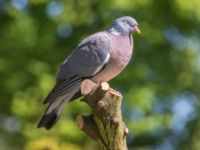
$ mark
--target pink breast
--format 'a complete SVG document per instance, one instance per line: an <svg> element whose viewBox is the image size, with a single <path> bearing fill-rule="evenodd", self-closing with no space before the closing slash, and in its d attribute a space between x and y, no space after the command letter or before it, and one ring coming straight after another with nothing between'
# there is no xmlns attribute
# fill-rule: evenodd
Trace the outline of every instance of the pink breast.
<svg viewBox="0 0 200 150"><path fill-rule="evenodd" d="M92 78L93 81L98 83L101 82L108 81L112 79L118 75L127 65L132 55L133 50L133 43L132 36L130 40L129 37L125 36L121 37L123 36L110 35L114 37L111 37L112 41L110 41L110 48L111 46L110 53L110 59L108 63L104 69Z"/></svg>

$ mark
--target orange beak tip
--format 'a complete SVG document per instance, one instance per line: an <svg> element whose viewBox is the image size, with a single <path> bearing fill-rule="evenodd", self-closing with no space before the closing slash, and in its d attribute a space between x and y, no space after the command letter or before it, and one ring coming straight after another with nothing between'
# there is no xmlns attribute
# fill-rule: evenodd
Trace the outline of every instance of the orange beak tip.
<svg viewBox="0 0 200 150"><path fill-rule="evenodd" d="M140 29L136 26L135 29L135 33L136 31L139 35L141 33Z"/></svg>

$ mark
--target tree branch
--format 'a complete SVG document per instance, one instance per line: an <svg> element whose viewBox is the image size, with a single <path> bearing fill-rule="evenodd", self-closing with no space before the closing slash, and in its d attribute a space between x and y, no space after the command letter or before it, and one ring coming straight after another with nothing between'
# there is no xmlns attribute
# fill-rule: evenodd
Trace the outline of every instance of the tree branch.
<svg viewBox="0 0 200 150"><path fill-rule="evenodd" d="M128 129L125 125L122 119L121 108L122 97L120 93L114 90L109 87L108 83L105 82L100 85L95 84L95 83L90 80L87 79L82 82L81 87L81 92L84 97L83 101L87 103L90 107L92 111L92 115L88 116L84 116L78 115L77 120L78 127L90 137L98 143L101 150L127 150L126 137L128 133Z"/></svg>

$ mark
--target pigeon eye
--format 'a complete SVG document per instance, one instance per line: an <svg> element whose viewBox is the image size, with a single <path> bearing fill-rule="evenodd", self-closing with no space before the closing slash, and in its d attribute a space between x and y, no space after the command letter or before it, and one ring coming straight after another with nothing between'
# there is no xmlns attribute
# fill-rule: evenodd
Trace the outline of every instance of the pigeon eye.
<svg viewBox="0 0 200 150"><path fill-rule="evenodd" d="M132 27L134 27L134 24L130 23L128 24Z"/></svg>
<svg viewBox="0 0 200 150"><path fill-rule="evenodd" d="M123 21L128 24L130 27L134 27L134 24L126 20Z"/></svg>

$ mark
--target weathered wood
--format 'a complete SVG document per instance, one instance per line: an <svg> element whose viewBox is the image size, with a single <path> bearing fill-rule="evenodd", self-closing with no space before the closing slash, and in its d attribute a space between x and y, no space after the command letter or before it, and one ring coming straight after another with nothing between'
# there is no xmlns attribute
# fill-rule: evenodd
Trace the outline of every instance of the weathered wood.
<svg viewBox="0 0 200 150"><path fill-rule="evenodd" d="M86 116L78 115L77 117L77 121L76 119L78 127L82 130L90 137L94 140L97 141L99 140L99 135L100 137L98 130L98 129L94 121L92 116L90 115L91 116Z"/></svg>
<svg viewBox="0 0 200 150"><path fill-rule="evenodd" d="M126 137L128 133L128 129L125 125L122 119L121 109L122 97L120 93L114 90L109 87L108 83L104 82L99 85L96 84L90 80L86 79L88 80L83 81L81 85L81 92L84 97L83 101L87 103L90 107L92 111L92 115L88 116L82 116L80 114L77 118L77 123L80 129L84 132L90 137L98 143L101 150L127 150Z"/></svg>

